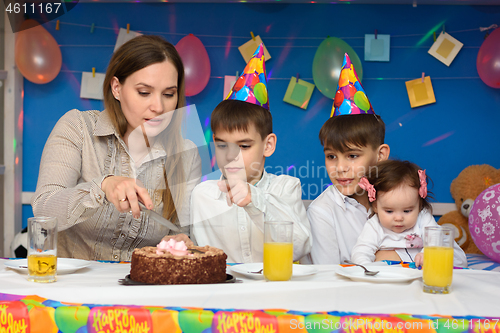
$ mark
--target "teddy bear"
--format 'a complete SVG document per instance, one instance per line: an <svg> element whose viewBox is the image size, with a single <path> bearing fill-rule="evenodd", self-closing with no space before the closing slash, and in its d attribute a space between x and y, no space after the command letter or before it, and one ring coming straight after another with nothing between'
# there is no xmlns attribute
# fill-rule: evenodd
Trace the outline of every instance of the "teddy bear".
<svg viewBox="0 0 500 333"><path fill-rule="evenodd" d="M438 224L443 225L450 225L456 229L457 233L456 241L466 253L483 254L474 243L469 231L468 224L468 217L475 199L480 193L489 187L500 182L500 170L486 164L481 165L472 165L465 168L451 183L450 190L452 196L456 203L457 210L446 213L439 219Z"/></svg>

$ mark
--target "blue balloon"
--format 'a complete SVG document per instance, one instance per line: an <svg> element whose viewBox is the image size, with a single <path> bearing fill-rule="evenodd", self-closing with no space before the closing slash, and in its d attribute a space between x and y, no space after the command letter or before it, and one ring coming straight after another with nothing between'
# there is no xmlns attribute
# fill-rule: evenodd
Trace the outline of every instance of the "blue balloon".
<svg viewBox="0 0 500 333"><path fill-rule="evenodd" d="M339 109L340 115L346 115L351 113L351 103L349 100L345 99L344 99L343 103L340 105Z"/></svg>
<svg viewBox="0 0 500 333"><path fill-rule="evenodd" d="M361 85L359 81L357 81L354 83L354 87L358 90L356 91L361 91L365 93L365 92Z"/></svg>
<svg viewBox="0 0 500 333"><path fill-rule="evenodd" d="M249 93L250 91L248 87L247 86L243 86L237 93L236 91L236 100L245 101L248 99Z"/></svg>
<svg viewBox="0 0 500 333"><path fill-rule="evenodd" d="M259 81L265 84L267 81L266 82L266 78L264 74L265 73L261 73L260 75L259 73Z"/></svg>

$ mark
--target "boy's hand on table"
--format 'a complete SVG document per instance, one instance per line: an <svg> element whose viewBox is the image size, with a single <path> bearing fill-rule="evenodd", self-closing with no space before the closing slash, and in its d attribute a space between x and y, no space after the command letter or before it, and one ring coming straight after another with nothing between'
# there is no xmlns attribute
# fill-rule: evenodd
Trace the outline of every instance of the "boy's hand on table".
<svg viewBox="0 0 500 333"><path fill-rule="evenodd" d="M234 203L240 207L243 207L247 205L251 202L251 196L250 185L246 182L242 180L222 180L218 182L219 189L226 194L226 198L229 207Z"/></svg>

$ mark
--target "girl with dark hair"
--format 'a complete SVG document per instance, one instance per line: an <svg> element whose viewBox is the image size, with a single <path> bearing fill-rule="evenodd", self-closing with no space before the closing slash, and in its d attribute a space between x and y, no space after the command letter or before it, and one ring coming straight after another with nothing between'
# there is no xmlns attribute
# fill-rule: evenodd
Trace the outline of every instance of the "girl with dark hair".
<svg viewBox="0 0 500 333"><path fill-rule="evenodd" d="M406 161L388 160L379 163L376 167L370 169L369 176L361 178L359 186L367 192L374 214L366 223L352 251L351 260L356 263L362 264L382 260L392 260L410 262L414 262L417 267L423 264L423 235L425 226L438 226L433 216L431 206L428 200L427 179L426 172L413 163ZM454 251L454 266L467 267L466 256L461 248L455 242Z"/></svg>

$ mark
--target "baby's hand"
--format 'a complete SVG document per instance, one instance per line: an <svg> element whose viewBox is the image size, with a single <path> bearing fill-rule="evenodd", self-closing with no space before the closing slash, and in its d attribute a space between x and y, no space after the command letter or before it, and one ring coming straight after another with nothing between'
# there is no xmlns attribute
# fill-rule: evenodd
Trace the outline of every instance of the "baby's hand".
<svg viewBox="0 0 500 333"><path fill-rule="evenodd" d="M415 257L415 261L414 259L415 265L417 268L423 265L423 253L418 253Z"/></svg>
<svg viewBox="0 0 500 333"><path fill-rule="evenodd" d="M226 197L228 205L230 207L233 203L241 207L248 205L251 201L251 192L248 183L244 181L240 180L223 180L218 182L219 189L226 194Z"/></svg>

